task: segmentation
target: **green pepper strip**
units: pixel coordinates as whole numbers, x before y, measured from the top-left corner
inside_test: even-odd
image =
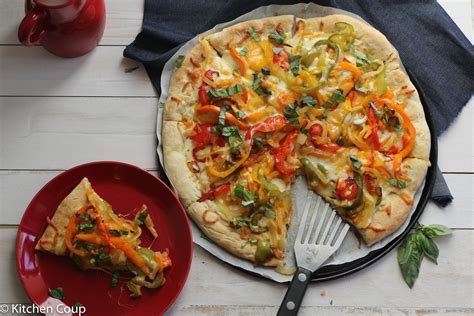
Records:
[[[355,85],[355,90],[366,94],[369,91],[365,88],[360,86],[364,80],[370,77],[375,76],[376,78],[376,84],[375,88],[376,88],[377,95],[380,95],[386,92],[385,75],[385,66],[383,62],[379,60],[375,60],[369,65],[371,66],[376,65],[378,66],[376,70],[365,73],[359,78]]]
[[[323,45],[327,45],[335,51],[335,55],[334,62],[326,66],[322,73],[322,75],[319,81],[316,85],[308,87],[294,86],[293,84],[291,87],[292,90],[298,93],[306,94],[310,94],[316,91],[320,86],[323,83],[328,79],[330,73],[335,66],[339,58],[340,50],[337,44],[328,39],[320,40],[314,44],[313,49],[319,46]],[[307,67],[313,62],[317,55],[316,52],[303,56],[301,63]]]
[[[344,50],[348,50],[351,46],[355,39],[356,34],[352,25],[349,24],[344,22],[337,22],[336,21],[335,26],[341,31],[337,33],[330,36],[329,39],[330,40],[336,43]]]
[[[327,171],[323,165],[319,164],[318,163],[318,167],[314,166],[314,164],[307,158],[301,158],[300,160],[303,166],[303,168],[307,177],[310,183],[311,182],[317,180],[324,184],[328,184],[329,180],[327,176]]]

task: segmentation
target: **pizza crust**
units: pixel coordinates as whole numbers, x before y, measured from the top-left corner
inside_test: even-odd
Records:
[[[246,243],[241,239],[239,234],[234,230],[230,228],[226,222],[219,218],[215,223],[209,224],[204,221],[204,212],[209,211],[214,212],[218,217],[216,210],[218,206],[213,201],[206,201],[204,202],[200,202],[192,203],[187,209],[188,213],[204,234],[213,241],[231,253],[237,256],[250,261],[255,262],[255,256],[256,246],[250,243]],[[261,264],[265,266],[276,266],[284,261],[273,258],[272,259]]]
[[[174,187],[175,187],[184,206],[187,207],[192,203],[197,201],[201,195],[201,187],[197,178],[191,171],[188,166],[188,161],[192,161],[192,156],[190,152],[189,147],[185,145],[185,139],[180,128],[181,122],[164,121],[163,124],[162,135],[164,155],[164,166],[166,173]]]
[[[261,36],[266,36],[273,32],[277,29],[290,37],[293,26],[294,18],[292,15],[281,15],[283,16],[278,16],[255,20],[246,21],[224,29],[220,32],[209,35],[205,38],[222,56],[227,49],[228,45],[234,45],[249,37],[247,31],[250,27]]]
[[[395,232],[407,219],[413,206],[406,203],[400,196],[401,193],[407,194],[413,198],[418,189],[421,185],[425,178],[429,162],[419,159],[411,158],[404,160],[401,167],[403,172],[408,178],[407,188],[397,191],[392,188],[388,187],[383,188],[384,195],[382,201],[376,211],[368,228],[360,231],[368,246],[370,246]],[[390,207],[390,212],[385,211],[385,207]]]
[[[59,205],[55,212],[50,224],[48,225],[40,239],[34,248],[37,250],[49,252],[60,256],[64,256],[68,253],[65,241],[65,236],[68,224],[72,215],[89,202],[87,196],[86,191],[92,189],[91,185],[87,178],[84,178]]]

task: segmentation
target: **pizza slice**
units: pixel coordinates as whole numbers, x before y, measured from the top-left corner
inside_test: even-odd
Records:
[[[93,189],[88,179],[84,178],[59,205],[52,219],[47,218],[48,225],[35,247],[36,250],[48,252],[60,256],[69,256],[82,270],[93,269],[104,270],[114,275],[116,285],[120,272],[129,276],[126,284],[133,297],[141,297],[141,287],[158,288],[165,282],[163,270],[172,264],[167,252],[159,252],[140,246],[140,236],[142,232],[140,225],[144,224],[156,239],[157,234],[150,216],[149,217],[144,204],[138,211],[133,221],[116,214],[111,205],[101,198]]]

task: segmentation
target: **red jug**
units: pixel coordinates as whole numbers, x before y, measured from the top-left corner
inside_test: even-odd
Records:
[[[41,44],[45,49],[54,54],[61,57],[76,57],[87,53],[96,47],[102,37],[105,25],[105,5],[104,0],[25,0],[25,7],[26,15],[20,25],[18,32],[19,41],[26,46]]]

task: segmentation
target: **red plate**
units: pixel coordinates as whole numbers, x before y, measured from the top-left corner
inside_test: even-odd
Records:
[[[86,315],[160,315],[170,307],[178,296],[186,281],[192,260],[192,236],[186,213],[174,193],[159,179],[138,167],[118,162],[92,162],[75,167],[60,174],[45,185],[35,196],[24,213],[18,232],[16,245],[17,265],[20,277],[26,292],[32,301],[38,305],[57,304],[61,302],[48,297],[48,290],[63,286],[65,297],[64,302],[71,307],[76,302],[82,303],[86,309]],[[87,177],[98,194],[112,205],[117,213],[128,214],[145,203],[148,207],[148,211],[156,226],[159,236],[152,248],[154,251],[168,249],[174,266],[165,270],[166,283],[159,289],[144,289],[142,298],[132,300],[122,280],[116,288],[111,288],[111,276],[99,271],[80,271],[70,258],[60,257],[51,254],[36,252],[34,248],[46,226],[46,216],[52,217],[59,203],[70,193],[83,177]],[[148,246],[153,238],[145,228],[141,238],[143,246]]]

